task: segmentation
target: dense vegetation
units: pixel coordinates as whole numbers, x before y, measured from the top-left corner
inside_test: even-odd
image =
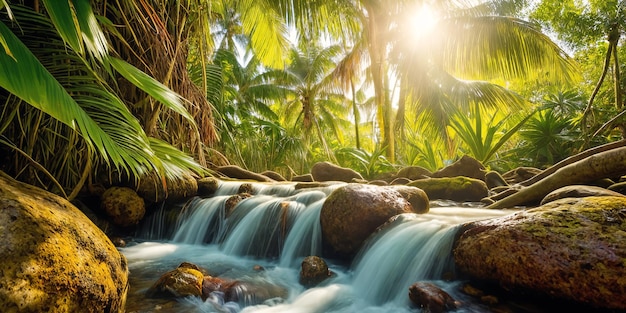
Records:
[[[626,49],[621,40],[626,24],[626,3],[622,0],[558,1],[554,0],[448,1],[399,1],[197,0],[175,1],[139,0],[1,0],[0,9],[0,168],[17,178],[72,198],[89,184],[117,174],[137,178],[150,171],[171,177],[190,170],[202,176],[213,166],[229,162],[254,171],[274,170],[288,176],[307,172],[315,161],[327,160],[355,169],[368,178],[402,165],[418,165],[434,170],[468,153],[494,169],[504,170],[519,166],[545,167],[585,148],[621,138],[625,132],[624,99]]]

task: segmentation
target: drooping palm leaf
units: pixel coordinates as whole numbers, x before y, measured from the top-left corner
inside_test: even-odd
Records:
[[[195,128],[195,120],[186,109],[183,104],[184,99],[180,96],[147,74],[128,63],[120,59],[111,57],[108,60],[115,70],[132,83],[170,109],[176,112],[182,116]]]
[[[517,77],[530,77],[537,74],[548,75],[554,79],[559,79],[563,81],[570,81],[578,74],[574,61],[546,35],[541,32],[534,24],[516,18],[503,16],[461,16],[440,20],[441,36],[434,42],[433,48],[438,54],[439,63],[453,73],[467,79],[488,79],[496,77],[512,78]]]

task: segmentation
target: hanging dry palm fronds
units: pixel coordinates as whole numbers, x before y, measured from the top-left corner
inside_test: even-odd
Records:
[[[143,0],[117,0],[109,2],[106,7],[100,8],[103,15],[110,19],[116,27],[111,33],[110,40],[119,56],[156,79],[187,100],[186,107],[194,118],[198,126],[197,134],[183,117],[169,110],[165,110],[161,104],[134,85],[125,81],[118,82],[121,93],[135,115],[141,122],[147,135],[165,140],[185,151],[193,153],[204,166],[203,147],[212,145],[217,139],[213,121],[212,107],[201,88],[192,82],[187,72],[188,44],[193,26],[188,19],[191,2]]]

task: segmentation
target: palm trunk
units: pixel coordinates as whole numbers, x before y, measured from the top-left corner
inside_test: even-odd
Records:
[[[377,109],[377,121],[382,132],[383,144],[386,150],[386,156],[393,161],[393,144],[390,124],[388,119],[390,116],[389,112],[390,108],[387,108],[386,94],[385,89],[385,72],[386,66],[384,54],[385,45],[383,40],[380,37],[378,24],[384,24],[381,17],[377,15],[377,9],[370,4],[363,4],[368,14],[369,22],[367,22],[370,42],[368,48],[371,61],[371,71],[374,88],[374,98]]]
[[[356,148],[360,150],[360,137],[359,130],[360,116],[359,111],[357,106],[356,91],[352,77],[350,80],[351,85],[352,97],[352,106],[354,118],[355,135],[356,143]]]

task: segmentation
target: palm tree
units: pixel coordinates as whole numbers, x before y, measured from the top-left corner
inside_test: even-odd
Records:
[[[348,31],[359,32],[363,36],[353,36],[365,41],[367,50],[360,50],[369,55],[369,73],[373,83],[379,123],[381,127],[388,156],[393,157],[394,147],[394,138],[392,130],[393,111],[389,95],[390,73],[399,74],[398,79],[410,81],[403,86],[408,86],[416,102],[429,112],[430,120],[446,118],[451,110],[464,104],[457,102],[465,98],[465,104],[477,101],[488,107],[502,107],[512,100],[520,106],[523,101],[504,88],[483,82],[475,83],[471,80],[534,74],[537,68],[549,69],[551,74],[566,78],[573,70],[573,64],[563,51],[533,25],[518,19],[492,14],[502,11],[502,6],[484,4],[479,7],[459,8],[456,1],[442,1],[434,3],[419,0],[394,2],[364,1],[335,1],[330,3],[291,1],[285,3],[293,5],[294,18],[310,21],[297,23],[299,27],[325,32],[340,38]],[[410,20],[416,9],[426,4],[436,5],[435,10],[446,13],[434,28],[442,30],[429,40],[423,39],[409,39],[406,35],[415,32]],[[439,110],[430,110],[435,105]]]
[[[284,76],[278,83],[282,85],[287,93],[288,100],[284,107],[285,116],[290,120],[294,121],[294,128],[301,129],[304,136],[305,142],[311,143],[311,133],[315,132],[319,143],[327,157],[331,160],[336,160],[325,138],[325,132],[332,133],[338,141],[342,142],[342,132],[340,126],[346,114],[345,99],[343,95],[335,84],[332,72],[335,66],[335,59],[339,57],[341,50],[339,46],[334,45],[324,48],[319,48],[307,41],[303,46],[302,50],[292,49],[289,60],[289,66],[284,72]]]
[[[593,113],[593,105],[596,98],[598,96],[608,74],[612,72],[613,87],[612,100],[615,110],[621,112],[596,130],[594,136],[617,126],[621,131],[622,137],[626,136],[626,125],[622,122],[616,123],[626,112],[624,108],[624,99],[623,66],[620,62],[619,53],[621,47],[623,52],[623,44],[619,44],[626,29],[626,0],[603,1],[594,0],[581,2],[573,1],[559,1],[545,0],[535,7],[531,16],[544,24],[558,34],[559,38],[577,50],[582,51],[599,47],[606,48],[603,59],[601,72],[594,88],[589,97],[581,122],[582,131],[586,131],[589,126],[587,118]],[[606,46],[597,44],[605,40]]]
[[[189,125],[192,133],[197,133],[196,125],[184,105],[185,99],[137,68],[116,57],[88,0],[74,0],[71,6],[69,2],[43,1],[46,14],[39,12],[38,6],[3,5],[0,20],[0,41],[3,48],[0,54],[0,87],[4,88],[0,95],[1,111],[5,112],[0,118],[0,143],[11,155],[4,168],[20,179],[42,186],[71,198],[77,195],[89,177],[97,169],[109,173],[120,172],[137,179],[149,171],[155,171],[163,177],[173,177],[190,170],[203,173],[202,167],[188,155],[159,139],[147,136],[138,120],[131,113],[116,82],[120,80],[128,80],[162,105],[166,110],[174,112]],[[71,194],[65,193],[69,187]]]

